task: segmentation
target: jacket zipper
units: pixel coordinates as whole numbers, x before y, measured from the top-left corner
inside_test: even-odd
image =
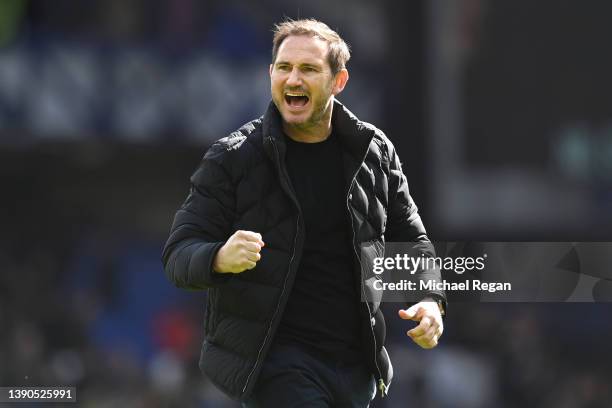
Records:
[[[295,255],[299,230],[300,215],[299,211],[296,226],[296,233],[294,239],[293,247],[288,268],[289,272],[285,278],[279,300],[267,330],[266,335],[258,353],[255,363],[248,376],[242,391],[243,395],[248,385],[251,377],[259,363],[263,349],[270,335],[272,326],[278,313],[286,288],[287,281],[291,272],[291,268]],[[379,375],[378,384],[378,388],[381,393],[381,397],[385,398],[388,386],[385,384],[377,359],[377,344],[373,326],[370,317],[369,323],[374,344],[374,361]],[[353,215],[349,205],[349,197],[347,194],[347,202],[346,200],[347,209],[351,218],[351,228],[353,236],[353,241],[352,246],[360,266],[360,275],[361,273],[361,261],[355,245],[356,237],[353,222]],[[272,138],[270,139],[275,151],[277,161],[280,169],[280,156],[277,147]],[[349,190],[349,195],[360,168],[358,168],[351,180]],[[368,316],[371,316],[371,310],[368,302],[366,300],[366,305],[368,312]],[[368,298],[361,282],[360,283],[364,295],[364,299]],[[365,157],[361,162],[365,161]]]
[[[257,357],[252,369],[247,377],[245,384],[242,390],[243,395],[245,393],[251,377],[259,363],[263,349],[270,335],[272,326],[275,320],[285,293],[286,285],[291,271],[291,267],[294,259],[297,244],[297,240],[299,233],[299,227],[301,214],[299,211],[296,224],[296,233],[294,239],[292,252],[288,268],[288,272],[283,283],[283,286],[280,297],[267,330],[266,335],[259,349]],[[276,154],[277,161],[280,169],[280,155],[277,149],[277,147],[272,138],[270,138]],[[283,173],[280,177],[284,177]]]
[[[369,305],[361,277],[361,270],[362,266],[360,257],[356,248],[356,235],[353,223],[353,214],[350,208],[349,200],[355,179],[359,171],[359,167],[353,177],[348,192],[346,203],[351,220],[351,228],[353,236],[353,242],[352,246],[360,266],[360,284],[368,312],[369,322],[370,327],[374,344],[374,361],[379,375],[378,384],[378,388],[381,392],[381,396],[383,399],[386,395],[388,387],[385,383],[377,360],[377,344],[373,326],[371,320],[373,316]],[[364,155],[364,159],[362,162],[366,159]]]

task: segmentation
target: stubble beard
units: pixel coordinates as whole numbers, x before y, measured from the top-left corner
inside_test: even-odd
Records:
[[[300,122],[288,122],[283,117],[283,120],[287,126],[303,132],[316,128],[324,124],[322,122],[327,119],[327,111],[332,101],[333,96],[331,90],[331,83],[326,97],[318,101],[316,105],[313,106],[312,113],[304,120]],[[280,104],[284,102],[284,98],[281,96]],[[279,105],[277,102],[277,108]]]
[[[304,131],[316,128],[322,125],[324,120],[326,117],[327,109],[331,101],[331,97],[329,97],[325,100],[319,101],[313,108],[311,115],[305,120],[301,122],[295,123],[288,123],[288,125],[297,129]]]

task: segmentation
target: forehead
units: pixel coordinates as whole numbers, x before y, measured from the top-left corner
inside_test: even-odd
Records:
[[[276,61],[282,61],[296,63],[310,62],[312,63],[325,64],[328,50],[328,46],[327,42],[317,37],[302,35],[297,36],[293,35],[286,38],[281,44],[278,50]]]

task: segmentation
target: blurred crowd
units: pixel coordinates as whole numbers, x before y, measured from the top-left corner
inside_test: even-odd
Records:
[[[150,142],[162,140],[195,141],[207,144],[249,119],[260,115],[269,101],[268,70],[272,24],[283,16],[265,13],[265,7],[245,2],[199,2],[191,0],[161,1],[63,1],[51,3],[42,1],[8,0],[1,5],[13,31],[7,29],[0,41],[4,46],[0,52],[0,129],[24,130],[30,140],[102,138]],[[374,59],[379,58],[384,38],[380,21],[373,25],[352,68],[356,77],[373,74]],[[380,93],[372,82],[356,81],[346,96],[355,109],[367,111],[372,121],[380,118]],[[370,14],[366,2],[352,6],[349,13],[340,15],[337,21],[349,21],[352,14]],[[361,42],[363,36],[354,23],[345,25],[346,34]],[[269,7],[279,7],[274,1]]]
[[[4,271],[0,276],[0,324],[3,334],[0,338],[0,384],[7,386],[63,385],[76,387],[80,407],[239,407],[219,392],[200,374],[197,364],[202,333],[204,292],[189,293],[170,287],[158,262],[159,246],[155,243],[146,244],[136,237],[109,236],[101,226],[79,242],[73,242],[64,257],[47,243],[31,242],[27,249],[2,256]],[[385,304],[390,350],[395,369],[395,380],[388,398],[373,402],[375,407],[544,407],[608,407],[612,397],[609,383],[612,373],[607,356],[612,330],[607,322],[612,309],[609,305],[571,304],[499,304],[451,303],[442,344],[435,350],[420,350],[404,335],[411,325],[397,317],[398,304]]]
[[[390,2],[313,0],[309,2],[268,0],[262,2],[174,0],[90,0],[86,1],[4,0],[0,3],[0,175],[5,203],[0,218],[0,386],[75,385],[80,407],[237,407],[209,383],[197,370],[206,292],[188,292],[171,287],[162,270],[160,254],[174,212],[188,192],[188,180],[207,144],[261,113],[269,99],[267,71],[272,24],[285,16],[297,17],[316,16],[338,28],[356,50],[349,64],[353,81],[341,98],[359,115],[378,125],[390,110],[411,117],[396,102],[427,99],[425,93],[400,92],[389,98],[389,89],[396,90],[381,71],[400,49],[390,50],[385,45],[404,27]],[[389,350],[396,372],[389,398],[374,401],[373,407],[473,408],[486,407],[610,407],[612,368],[607,362],[612,330],[610,323],[611,304],[507,304],[451,303],[441,346],[432,351],[420,350],[404,335],[410,325],[396,317],[399,304],[385,304]],[[426,161],[425,124],[406,129],[415,142],[397,150],[411,158]],[[419,178],[410,174],[410,161],[406,167],[410,182],[415,181],[418,203],[425,202]],[[405,8],[426,20],[424,0]],[[563,156],[581,161],[580,151],[571,147],[571,134]],[[435,224],[429,204],[422,206],[425,222]],[[407,35],[400,44],[427,40]],[[486,1],[464,1],[467,10]],[[560,230],[540,231],[551,236]]]

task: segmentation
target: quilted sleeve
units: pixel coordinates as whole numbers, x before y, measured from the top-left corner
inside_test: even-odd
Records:
[[[235,213],[235,195],[230,176],[226,168],[222,165],[226,150],[222,142],[217,142],[207,152],[191,179],[191,187],[187,198],[175,215],[169,237],[163,249],[162,258],[166,275],[177,287],[197,290],[216,286],[229,279],[229,275],[214,272],[212,266],[216,253],[230,236]]]
[[[400,161],[392,144],[388,143],[389,169],[389,179],[388,192],[389,196],[387,228],[385,234],[385,241],[390,242],[414,242],[414,248],[417,253],[421,253],[428,257],[436,257],[435,249],[428,238],[422,221],[418,213],[417,206],[410,195],[407,180],[402,170]],[[438,268],[424,269],[418,272],[419,279],[441,281],[441,274]],[[446,310],[446,296],[444,291],[431,291],[423,294],[426,298],[428,296],[442,301]]]

